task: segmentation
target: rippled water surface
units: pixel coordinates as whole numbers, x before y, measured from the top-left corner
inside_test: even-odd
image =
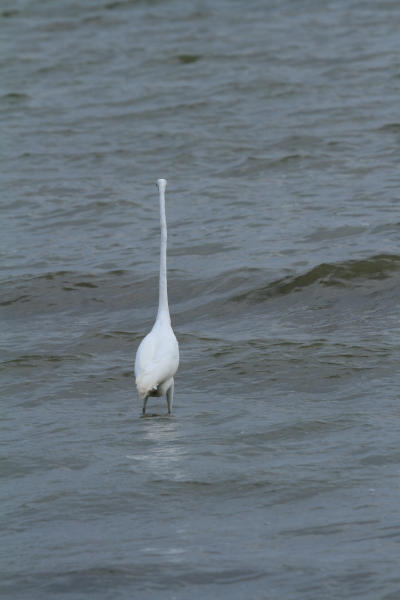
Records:
[[[399,295],[400,291],[399,211],[400,93],[399,2],[346,0],[148,1],[3,0],[0,14],[1,224],[2,402],[1,443],[1,596],[6,599],[85,598],[300,600],[343,599],[394,600],[400,597]],[[157,302],[159,235],[156,178],[167,177],[169,300],[181,352],[173,415],[166,418],[166,403],[151,398],[148,408],[159,416],[142,420],[132,374],[136,347],[154,320]]]

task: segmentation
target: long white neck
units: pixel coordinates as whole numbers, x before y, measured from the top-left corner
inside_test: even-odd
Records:
[[[165,207],[165,197],[166,179],[159,179],[157,182],[159,190],[160,210],[160,223],[161,231],[160,254],[159,294],[159,303],[157,316],[157,320],[162,320],[170,323],[170,317],[168,304],[167,283],[167,266],[166,262],[167,244],[167,229]]]

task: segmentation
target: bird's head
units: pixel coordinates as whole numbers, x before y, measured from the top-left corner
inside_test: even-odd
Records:
[[[158,179],[157,182],[158,187],[160,192],[165,192],[167,181],[166,179]]]

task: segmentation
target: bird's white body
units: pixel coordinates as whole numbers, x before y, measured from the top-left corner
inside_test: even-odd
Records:
[[[166,179],[159,179],[158,183],[160,198],[160,213],[161,235],[160,260],[159,303],[157,317],[152,329],[141,342],[137,351],[135,363],[135,376],[139,397],[143,402],[143,415],[145,415],[148,396],[162,396],[166,395],[169,415],[171,413],[174,389],[174,377],[179,365],[179,349],[177,340],[172,329],[168,305],[167,288],[166,261],[167,232],[165,212],[165,195]]]
[[[173,377],[178,368],[179,362],[179,354],[178,343],[170,324],[163,323],[157,320],[152,329],[142,341],[138,349],[136,357],[135,366],[136,383],[139,395],[142,400],[149,396],[164,396],[174,383]]]

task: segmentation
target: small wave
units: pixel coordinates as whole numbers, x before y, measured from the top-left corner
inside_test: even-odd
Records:
[[[61,355],[49,354],[38,354],[22,355],[12,359],[0,363],[0,370],[7,370],[15,368],[36,368],[45,364],[52,363],[54,367],[60,366],[66,362],[78,363],[84,359],[88,358],[91,355],[87,353],[82,353],[79,355],[71,355],[65,354]]]
[[[20,13],[20,11],[15,9],[11,9],[7,10],[3,10],[1,13],[1,17],[4,18],[12,18],[18,16]]]
[[[177,56],[179,63],[184,64],[190,64],[196,62],[200,60],[201,56],[193,54],[181,54]]]
[[[104,589],[112,588],[118,589],[123,586],[127,586],[131,589],[134,582],[134,590],[143,590],[144,595],[148,595],[149,590],[177,590],[189,586],[199,586],[224,585],[244,583],[264,578],[266,572],[253,568],[241,567],[233,569],[224,569],[218,566],[207,568],[201,565],[193,566],[190,561],[184,560],[182,556],[186,550],[186,546],[177,546],[168,548],[164,563],[160,563],[159,554],[165,554],[165,549],[156,542],[156,546],[148,546],[143,549],[143,555],[140,562],[127,564],[122,567],[112,565],[96,566],[73,570],[65,570],[61,572],[40,572],[33,575],[22,575],[20,585],[29,589],[38,582],[45,582],[43,589],[51,595],[58,595],[73,589],[79,589],[83,598],[95,592],[100,598]],[[155,555],[154,563],[148,557]]]
[[[393,123],[389,123],[384,125],[380,127],[377,131],[384,133],[392,133],[396,134],[400,133],[400,123],[394,122]]]
[[[97,288],[105,288],[114,286],[115,277],[123,277],[126,272],[120,269],[115,269],[103,273],[93,274],[88,274],[69,271],[61,271],[49,272],[39,275],[25,275],[7,280],[3,283],[6,290],[3,295],[0,305],[4,307],[22,303],[29,303],[33,304],[38,303],[38,308],[46,306],[47,308],[56,304],[63,304],[59,297],[63,292],[80,291],[83,295],[85,292],[91,294],[90,299],[98,301],[102,301],[102,295],[93,296],[94,292]]]
[[[0,101],[5,103],[9,103],[12,104],[26,102],[30,99],[30,96],[24,93],[10,92],[11,93],[7,93],[0,96]]]
[[[356,287],[370,280],[381,280],[389,278],[392,274],[400,269],[400,255],[374,255],[368,259],[350,260],[335,264],[323,263],[300,275],[286,277],[257,289],[252,290],[231,299],[239,303],[243,301],[257,303],[276,296],[289,294],[317,284],[321,286]]]

